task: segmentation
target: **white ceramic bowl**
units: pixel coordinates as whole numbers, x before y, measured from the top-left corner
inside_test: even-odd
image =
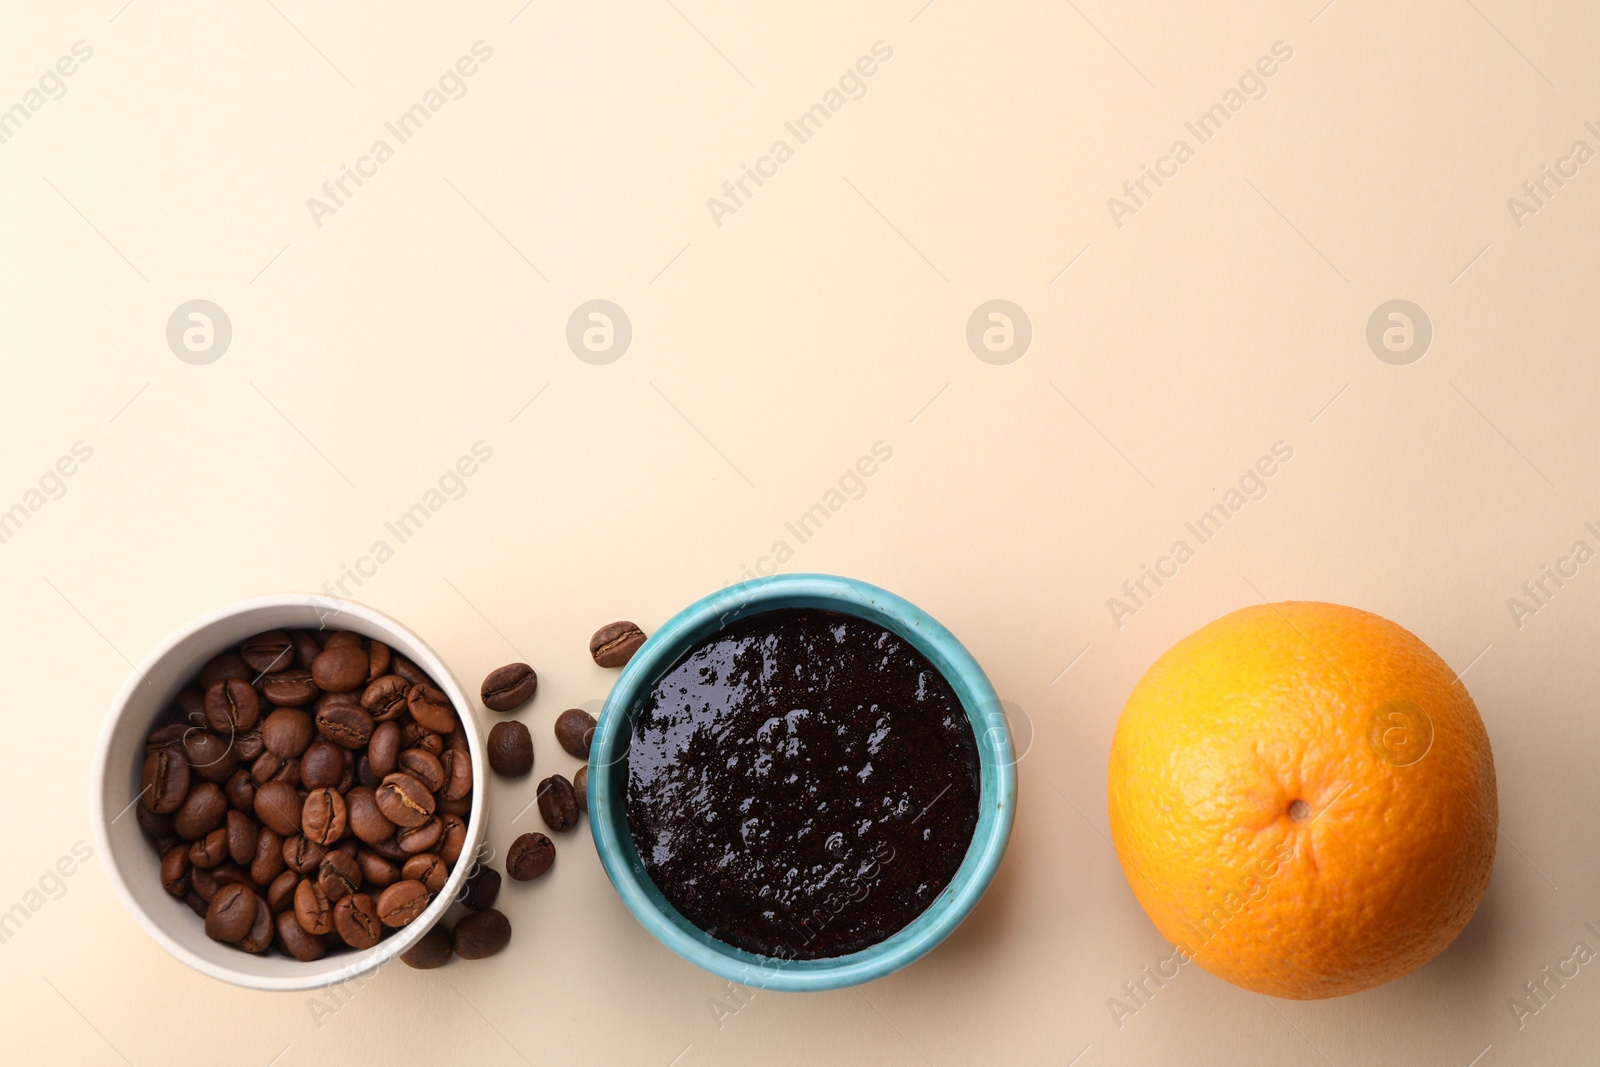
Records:
[[[99,852],[117,894],[143,929],[173,956],[207,975],[249,988],[282,991],[306,990],[339,983],[388,963],[413,945],[443,916],[461,888],[485,834],[486,754],[474,706],[442,660],[414,633],[371,607],[315,595],[282,593],[235,602],[198,619],[167,637],[151,652],[115,698],[98,744],[91,780],[91,820]],[[463,852],[442,889],[419,918],[366,951],[335,951],[314,962],[301,962],[275,951],[255,956],[206,937],[201,919],[162,887],[159,857],[137,824],[132,807],[139,793],[145,736],[159,722],[169,721],[177,692],[192,682],[203,663],[247,637],[274,629],[348,630],[380,640],[424,670],[450,698],[466,731],[474,774],[473,797]]]

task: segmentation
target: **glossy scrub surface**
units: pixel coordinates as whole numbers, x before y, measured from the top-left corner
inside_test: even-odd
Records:
[[[703,641],[662,677],[635,715],[627,775],[627,814],[634,842],[653,883],[686,918],[716,938],[752,952],[796,960],[838,956],[878,943],[904,927],[931,904],[960,867],[977,823],[980,790],[977,745],[968,719],[948,682],[911,644],[871,621],[823,610],[788,607],[737,621]]]

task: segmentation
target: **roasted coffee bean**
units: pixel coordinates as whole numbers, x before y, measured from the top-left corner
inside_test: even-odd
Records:
[[[386,859],[369,849],[363,848],[357,853],[357,861],[364,879],[368,884],[381,889],[400,879],[400,872],[396,864]]]
[[[443,834],[443,823],[436,814],[417,827],[402,827],[396,831],[394,842],[406,853],[413,854],[431,851],[440,841]]]
[[[554,725],[554,732],[560,746],[569,754],[578,759],[587,760],[589,756],[591,743],[596,726],[596,720],[587,712],[580,709],[568,709],[559,716]]]
[[[272,704],[283,707],[301,707],[311,703],[322,695],[308,668],[296,667],[266,676],[261,683],[263,696]]]
[[[308,839],[302,834],[295,834],[285,838],[281,851],[285,862],[289,868],[302,875],[310,874],[316,871],[327,854],[327,850],[322,846]]]
[[[231,807],[236,810],[253,814],[253,800],[256,787],[250,778],[248,770],[240,769],[235,772],[222,787]]]
[[[135,819],[141,830],[146,836],[158,841],[163,838],[175,836],[172,825],[172,818],[170,814],[158,814],[150,811],[141,804],[135,807]]]
[[[234,739],[234,748],[240,760],[247,762],[254,760],[265,750],[264,742],[259,727],[238,734]]]
[[[288,761],[269,752],[264,752],[249,766],[249,775],[253,784],[258,788],[267,782],[275,779]]]
[[[453,866],[458,860],[465,845],[466,837],[466,823],[461,817],[454,814],[444,814],[439,816],[442,827],[442,834],[437,846],[437,852],[446,863]]]
[[[533,698],[537,689],[537,675],[533,668],[527,664],[518,662],[506,665],[489,673],[483,681],[480,691],[482,702],[490,710],[503,713],[514,710]]]
[[[336,631],[328,635],[324,648],[356,647],[364,647],[365,640],[361,635],[351,631]]]
[[[368,680],[370,661],[367,652],[358,645],[333,645],[330,638],[330,643],[315,659],[311,668],[313,679],[319,688],[327,692],[347,692],[365,685]]]
[[[209,727],[224,737],[230,738],[257,725],[260,720],[260,704],[258,695],[246,679],[230,678],[213,684],[207,689],[205,699],[205,713]]]
[[[303,630],[296,630],[289,633],[294,649],[296,667],[308,670],[315,658],[322,650],[322,646],[310,632]]]
[[[204,729],[192,729],[184,740],[183,751],[193,776],[209,782],[219,783],[226,782],[238,768],[238,755],[230,743],[219,736]]]
[[[447,747],[439,757],[445,774],[445,783],[440,791],[441,799],[448,801],[460,801],[469,796],[473,786],[473,775],[470,754],[465,748]]]
[[[319,845],[330,846],[344,835],[347,824],[347,810],[345,798],[331,788],[324,787],[310,791],[303,802],[301,820],[301,828],[305,836]]]
[[[406,862],[402,870],[402,878],[421,881],[431,894],[439,892],[443,888],[449,872],[448,865],[437,855],[430,853],[424,853],[414,856]]]
[[[287,868],[282,856],[282,837],[271,829],[263,828],[258,831],[255,853],[250,863],[250,876],[255,883],[262,886],[270,886]]]
[[[589,765],[585,764],[578,769],[572,781],[575,802],[582,813],[588,814],[587,782]]]
[[[233,884],[243,885],[254,889],[254,883],[246,869],[228,860],[209,870],[219,888],[226,885]]]
[[[202,692],[207,691],[217,682],[233,679],[249,681],[255,675],[238,653],[230,650],[219,654],[202,667],[199,676],[199,687]]]
[[[187,895],[191,890],[190,877],[191,865],[187,848],[180,845],[171,848],[161,855],[161,878],[164,889],[171,895],[181,898]]]
[[[227,842],[227,850],[234,862],[241,864],[249,864],[253,861],[256,851],[260,829],[254,819],[235,808],[227,812],[225,826]]]
[[[606,625],[594,633],[590,641],[590,651],[595,663],[601,667],[612,668],[624,666],[646,639],[642,630],[632,622],[620,621]]]
[[[363,876],[357,860],[344,851],[334,851],[327,854],[318,869],[317,882],[327,899],[334,902],[358,890],[362,884]]]
[[[494,724],[487,739],[488,760],[491,767],[497,774],[509,778],[520,778],[530,773],[535,762],[531,736],[526,726],[519,721],[509,720]]]
[[[378,725],[374,730],[366,753],[373,773],[381,778],[395,771],[399,766],[398,758],[402,747],[402,728],[394,721],[387,721]]]
[[[371,681],[362,692],[360,703],[373,717],[376,722],[388,722],[398,718],[408,710],[406,696],[411,684],[398,675],[388,674]]]
[[[489,957],[501,951],[509,942],[511,935],[510,923],[506,916],[499,911],[491,908],[468,915],[458,922],[452,934],[452,942],[455,953],[463,959],[474,960]]]
[[[189,850],[190,863],[195,867],[206,868],[215,868],[229,857],[228,842],[228,830],[224,827],[220,827],[191,844]]]
[[[372,851],[396,864],[402,864],[412,856],[396,844],[395,840],[392,836],[389,840],[369,844]]]
[[[393,655],[391,664],[390,671],[406,680],[408,685],[423,684],[432,684],[432,681],[427,674],[403,656]]]
[[[448,734],[456,728],[456,716],[448,697],[440,690],[430,684],[412,685],[407,692],[408,709],[416,723],[437,734]]]
[[[402,750],[409,748],[420,748],[437,756],[442,754],[445,748],[442,736],[415,722],[405,722],[402,727]]]
[[[228,808],[227,800],[220,787],[213,782],[202,782],[193,787],[173,817],[173,829],[185,841],[195,841],[221,826],[225,819]]]
[[[191,776],[189,764],[181,749],[165,746],[150,750],[145,758],[141,775],[140,805],[155,814],[169,814],[178,810],[189,793]]]
[[[273,780],[260,785],[257,790],[254,803],[254,813],[264,825],[283,836],[299,834],[302,812],[302,801],[296,789],[285,781]]]
[[[273,914],[266,901],[257,895],[256,917],[247,934],[237,942],[236,946],[242,950],[253,954],[265,951],[272,943],[274,929]]]
[[[204,709],[204,691],[195,689],[180,691],[176,699],[179,708],[181,724],[189,726],[204,728],[206,724]]]
[[[577,825],[578,813],[572,786],[564,776],[554,775],[540,782],[537,793],[537,801],[542,818],[550,829],[557,832],[569,831]]]
[[[439,794],[441,798],[436,802],[436,813],[443,815],[448,814],[467,815],[471,809],[471,796],[469,792],[459,799],[443,799],[444,793]]]
[[[258,899],[251,889],[244,885],[230,884],[218,890],[209,905],[205,922],[205,933],[212,939],[225,942],[237,942],[247,934],[255,923]]]
[[[212,872],[206,869],[194,868],[190,867],[190,889],[201,897],[208,905],[215,895],[220,886]],[[183,848],[187,856],[187,847]]]
[[[241,645],[239,651],[241,657],[248,666],[259,675],[289,668],[293,661],[294,649],[288,634],[282,631],[271,631],[246,639]]]
[[[326,953],[326,943],[323,938],[306,932],[300,925],[292,910],[287,910],[277,914],[275,921],[278,943],[285,952],[301,962],[311,962],[321,958]]]
[[[347,836],[336,844],[331,851],[339,851],[344,853],[353,859],[361,849],[361,842],[352,836]]]
[[[392,660],[392,651],[386,643],[374,639],[367,643],[369,662],[368,680],[374,680],[387,674]]]
[[[377,774],[371,766],[367,755],[364,754],[357,759],[354,778],[352,784],[359,784],[369,789],[375,789],[380,782],[382,776]]]
[[[377,906],[372,897],[365,893],[352,893],[339,898],[333,908],[334,930],[347,945],[358,950],[370,948],[378,944],[382,937],[382,925],[378,917]]]
[[[374,728],[373,719],[355,702],[324,703],[319,709],[316,721],[317,729],[322,735],[340,746],[351,749],[362,749],[368,744]]]
[[[346,795],[347,823],[357,838],[370,845],[389,840],[393,837],[396,828],[394,823],[385,816],[377,804],[374,790],[363,785],[351,789]]]
[[[506,873],[515,880],[522,881],[532,880],[546,873],[553,864],[556,855],[554,843],[546,835],[536,832],[527,832],[515,839],[507,851],[506,862]]]
[[[348,750],[323,737],[319,737],[309,745],[301,757],[300,772],[302,784],[309,790],[338,786],[347,771]]]
[[[442,922],[434,925],[412,947],[402,954],[400,958],[406,965],[415,969],[433,969],[448,963],[453,954],[451,931]]]
[[[378,915],[383,924],[392,928],[404,927],[421,915],[429,903],[429,892],[422,883],[413,879],[403,879],[384,889],[377,899]]]
[[[398,769],[421,781],[430,792],[439,792],[446,783],[445,772],[438,756],[422,748],[409,748],[400,752],[398,758]]]
[[[145,743],[147,753],[155,749],[163,747],[181,747],[182,742],[189,729],[188,724],[181,722],[173,722],[154,728],[147,735]]]
[[[299,707],[279,707],[270,712],[262,723],[261,736],[264,748],[269,752],[284,759],[301,757],[315,737],[315,728],[310,715]]]
[[[396,772],[385,777],[374,794],[379,811],[388,819],[399,827],[417,827],[426,822],[434,813],[435,799],[425,785],[410,775],[403,772]]]
[[[459,900],[470,910],[481,911],[493,906],[497,898],[501,885],[501,875],[491,868],[481,867],[466,880]]]
[[[294,897],[300,878],[298,874],[292,870],[284,869],[269,884],[266,895],[268,906],[274,915],[287,911],[292,908]],[[281,855],[278,860],[281,864]]]
[[[332,931],[332,905],[315,879],[305,877],[297,886],[294,899],[294,915],[301,928],[307,933],[320,936]]]

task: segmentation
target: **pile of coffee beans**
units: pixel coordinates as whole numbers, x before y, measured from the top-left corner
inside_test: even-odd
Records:
[[[307,962],[340,948],[367,949],[417,919],[441,890],[466,841],[475,778],[466,735],[450,700],[423,671],[379,641],[353,633],[297,630],[261,633],[205,663],[192,687],[178,693],[172,719],[147,735],[137,820],[160,854],[163,887],[203,917],[208,937],[259,954],[272,947]],[[509,940],[508,922],[480,921],[470,951],[485,955],[487,946]]]

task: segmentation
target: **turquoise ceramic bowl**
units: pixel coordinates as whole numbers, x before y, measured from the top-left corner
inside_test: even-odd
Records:
[[[898,970],[930,951],[968,915],[991,882],[1009,838],[1016,802],[1015,756],[1009,727],[993,688],[976,661],[948,630],[908,601],[872,585],[839,576],[803,574],[756,579],[707,596],[676,615],[647,640],[623,670],[606,703],[591,748],[587,799],[592,832],[602,864],[626,906],[646,929],[678,955],[719,976],[747,986],[781,990],[816,991],[858,985]],[[951,883],[919,917],[885,941],[845,956],[812,960],[785,960],[746,952],[707,935],[678,913],[650,880],[634,847],[625,811],[627,753],[632,734],[631,715],[664,673],[695,645],[736,618],[787,607],[810,607],[852,614],[884,626],[913,644],[950,682],[974,728],[980,760],[980,814],[972,842]]]

